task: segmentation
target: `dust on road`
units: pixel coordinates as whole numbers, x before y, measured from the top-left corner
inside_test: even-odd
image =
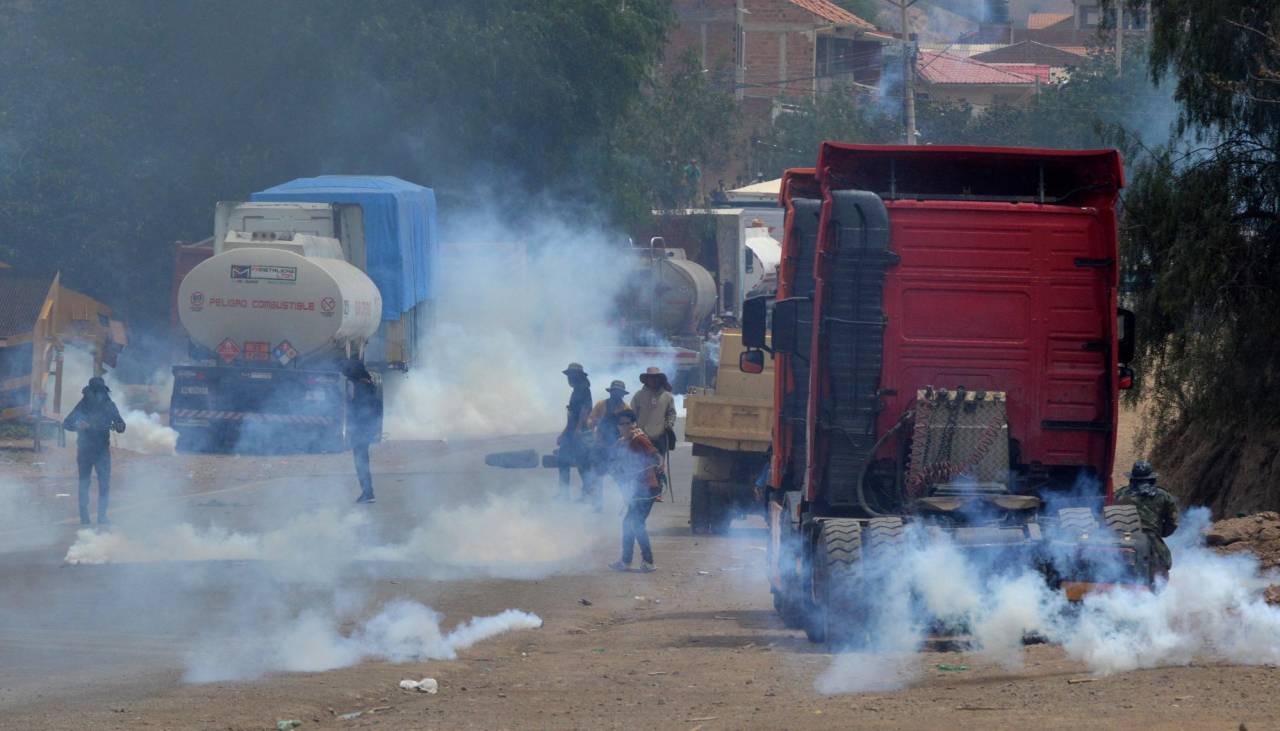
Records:
[[[610,512],[600,517],[603,533],[578,560],[539,578],[432,578],[437,574],[400,563],[362,563],[339,578],[369,593],[372,607],[397,598],[417,601],[441,613],[444,630],[471,618],[517,608],[542,617],[542,628],[509,632],[462,650],[457,660],[399,663],[376,661],[324,672],[272,672],[255,681],[184,684],[183,657],[191,645],[192,617],[166,618],[166,601],[197,600],[209,608],[198,621],[214,623],[232,598],[219,595],[220,574],[275,570],[256,561],[182,562],[63,567],[61,560],[74,537],[74,526],[63,524],[50,544],[0,556],[0,646],[7,661],[0,668],[0,729],[272,728],[278,719],[299,719],[306,728],[828,728],[832,727],[929,728],[961,724],[983,728],[1220,728],[1280,726],[1280,675],[1274,668],[1203,665],[1138,671],[1096,679],[1052,645],[1028,646],[1023,667],[1011,670],[965,652],[921,652],[905,660],[918,677],[908,688],[891,692],[825,696],[815,692],[815,680],[834,658],[776,620],[762,571],[764,532],[757,518],[726,537],[693,536],[687,528],[688,447],[672,460],[678,500],[658,505],[650,521],[659,571],[650,575],[608,573],[620,520]],[[315,509],[347,502],[354,489],[346,454],[302,459],[205,457],[129,458],[118,461],[118,524],[154,515],[183,516],[208,524],[259,528],[283,516],[281,506]],[[423,509],[473,504],[531,478],[543,481],[547,497],[553,492],[554,473],[505,471],[482,465],[484,451],[546,446],[544,437],[495,440],[455,445],[387,444],[377,454],[379,499],[373,518],[392,535],[404,537]],[[9,464],[4,472],[31,480],[39,500],[73,514],[64,497],[74,476],[64,453],[50,452],[44,465]],[[95,600],[130,576],[141,576],[143,587],[169,586],[169,592],[143,593],[98,617]],[[399,680],[427,677],[440,681],[436,696],[398,688]],[[174,485],[170,494],[130,489],[145,478]],[[307,592],[290,592],[281,603],[306,604]]]

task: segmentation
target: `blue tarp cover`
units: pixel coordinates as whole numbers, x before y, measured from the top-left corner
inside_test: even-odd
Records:
[[[328,175],[309,178],[301,178],[252,194],[250,200],[264,202],[300,202],[358,204],[362,207],[366,248],[367,273],[380,290],[383,302],[383,320],[397,320],[416,305],[434,297],[438,244],[436,200],[432,190],[391,176],[356,176]]]

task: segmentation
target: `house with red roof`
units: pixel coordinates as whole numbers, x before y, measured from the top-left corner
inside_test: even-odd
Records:
[[[670,34],[664,62],[670,66],[692,50],[699,62],[725,88],[731,88],[742,102],[748,121],[767,122],[780,104],[805,98],[835,86],[861,85],[871,89],[878,85],[883,65],[882,46],[893,38],[878,31],[874,24],[847,11],[830,0],[674,0],[677,24]]]
[[[921,50],[916,59],[917,93],[932,100],[968,104],[976,114],[996,105],[1021,105],[1027,103],[1051,77],[1051,67],[1033,64],[993,64],[943,52]]]

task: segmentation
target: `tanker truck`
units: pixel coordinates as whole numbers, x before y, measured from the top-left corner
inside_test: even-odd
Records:
[[[603,361],[613,367],[652,364],[672,369],[668,374],[676,393],[683,393],[689,384],[702,384],[705,358],[701,333],[713,314],[716,302],[716,284],[707,269],[688,258],[683,248],[667,248],[660,237],[654,237],[648,247],[630,247],[623,265],[629,267],[624,287],[616,299],[616,321],[621,331],[621,345],[600,356]]]
[[[346,384],[340,367],[347,357],[362,357],[379,386],[387,372],[406,369],[413,363],[416,337],[429,322],[436,246],[434,196],[430,189],[388,177],[325,176],[298,180],[252,195],[251,201],[218,203],[209,255],[184,274],[176,289],[175,309],[189,342],[187,362],[175,365],[170,417],[181,451],[335,451],[345,448]]]

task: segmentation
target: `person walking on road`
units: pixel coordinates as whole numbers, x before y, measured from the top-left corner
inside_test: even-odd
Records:
[[[672,388],[665,374],[657,367],[650,367],[639,378],[644,387],[633,396],[630,405],[636,416],[637,425],[653,445],[657,448],[665,463],[670,450],[675,444],[675,434],[676,412]]]
[[[1139,459],[1128,474],[1129,483],[1115,492],[1115,504],[1130,504],[1136,506],[1141,522],[1143,531],[1152,543],[1155,561],[1154,574],[1167,576],[1172,564],[1171,552],[1163,539],[1173,534],[1178,526],[1179,516],[1178,505],[1172,495],[1156,485],[1158,476],[1150,463]]]
[[[588,427],[594,432],[594,445],[591,469],[592,473],[591,482],[595,500],[595,508],[598,513],[602,508],[604,479],[611,471],[613,450],[621,435],[618,425],[617,414],[628,407],[624,398],[628,393],[622,380],[613,380],[607,390],[609,398],[596,402],[588,418]]]
[[[102,525],[110,524],[107,516],[109,499],[111,468],[110,445],[110,432],[123,433],[127,427],[110,396],[110,390],[101,377],[92,377],[82,391],[82,398],[64,420],[64,429],[77,433],[77,463],[79,475],[79,515],[81,525],[90,525],[89,504],[89,490],[92,472],[96,470],[98,482],[97,524]]]
[[[636,424],[636,414],[629,408],[617,413],[618,427],[621,434],[616,446],[615,461],[617,475],[624,488],[624,493],[629,501],[623,522],[622,555],[620,560],[609,565],[615,571],[629,571],[635,543],[639,545],[641,553],[641,572],[655,571],[652,549],[646,527],[646,522],[654,503],[661,499],[663,462],[658,451]]]
[[[590,458],[591,436],[588,421],[593,406],[588,375],[580,363],[570,363],[563,372],[572,390],[567,407],[566,424],[557,439],[560,488],[560,498],[567,501],[570,497],[571,469],[576,466],[583,485],[583,497],[591,490]]]
[[[381,392],[363,362],[353,357],[345,364],[344,373],[351,385],[351,396],[347,411],[347,436],[352,449],[356,473],[361,489],[356,504],[373,504],[375,500],[371,474],[369,452],[371,444],[381,440],[383,417],[383,402]]]

